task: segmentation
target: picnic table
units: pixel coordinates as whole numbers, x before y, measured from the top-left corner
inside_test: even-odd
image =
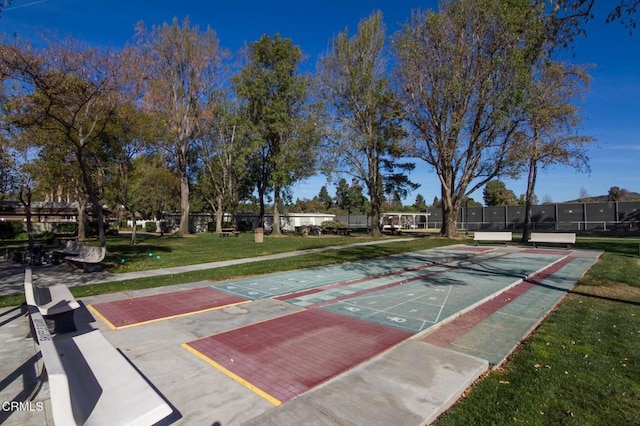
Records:
[[[44,249],[42,245],[34,245],[31,249],[27,246],[21,247],[17,249],[12,250],[7,247],[5,254],[5,258],[10,258],[15,262],[23,264],[36,265],[41,265],[45,257]]]
[[[328,233],[336,235],[351,235],[351,229],[349,228],[343,227],[345,228],[339,227],[326,227],[322,228],[322,233],[328,234]]]
[[[221,232],[219,234],[220,237],[226,237],[235,236],[235,237],[239,236],[239,231],[236,231],[235,227],[231,227],[227,228],[221,228]]]

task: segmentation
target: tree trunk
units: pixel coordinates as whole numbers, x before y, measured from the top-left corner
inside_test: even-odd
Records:
[[[136,244],[137,232],[137,228],[135,214],[134,212],[131,212],[130,215],[132,223],[132,228],[131,239],[130,243],[132,246]]]
[[[102,247],[106,247],[106,240],[104,228],[104,218],[102,205],[97,195],[91,175],[91,167],[87,161],[85,148],[86,140],[80,139],[76,155],[80,167],[86,195],[96,211],[98,223],[99,240]],[[78,236],[80,239],[80,232]]]
[[[441,235],[450,238],[455,238],[457,235],[457,211],[449,202],[448,206],[444,201],[442,205],[442,209],[443,221],[441,231]]]
[[[181,216],[180,220],[179,233],[182,237],[190,234],[189,223],[190,206],[189,203],[189,187],[188,176],[186,175],[186,171],[182,171],[180,177],[181,199]]]
[[[215,210],[216,224],[216,232],[220,233],[222,229],[223,215],[223,200],[222,196],[217,196],[216,199],[217,206]]]
[[[457,215],[460,203],[460,200],[454,197],[452,191],[449,191],[443,184],[441,187],[441,192],[442,214],[443,220],[440,234],[445,237],[452,238],[456,237],[458,232],[457,225]]]
[[[259,208],[259,216],[258,227],[260,227],[264,229],[265,221],[265,205],[264,200],[265,190],[263,186],[259,184],[257,190],[258,188]]]
[[[381,230],[379,226],[380,220],[381,192],[382,185],[379,183],[382,179],[379,172],[380,164],[379,153],[374,149],[370,149],[368,156],[368,161],[369,165],[368,170],[368,180],[367,185],[370,199],[372,223],[371,232],[371,237],[380,237],[382,234]],[[370,126],[369,133],[370,146],[376,146],[376,138]]]
[[[379,224],[380,224],[380,201],[378,196],[373,194],[370,195],[371,199],[371,210],[372,224],[370,236],[374,237],[380,237],[382,234]]]
[[[97,214],[97,219],[98,231],[99,239],[101,247],[106,247],[106,236],[104,228],[104,214],[103,210],[102,205],[96,196],[90,193],[90,200]]]
[[[19,192],[19,197],[22,205],[25,211],[26,223],[28,239],[28,248],[30,253],[33,253],[34,242],[33,229],[31,209],[31,203],[32,195],[30,187],[21,186]]]
[[[273,218],[273,234],[277,236],[281,236],[280,217],[279,209],[280,195],[280,188],[276,188],[274,191],[274,195]]]
[[[82,200],[77,200],[78,206],[77,211],[78,209],[77,222],[78,227],[77,236],[78,240],[81,241],[86,240],[86,203]]]
[[[532,200],[534,195],[536,179],[537,179],[537,164],[536,160],[532,156],[530,160],[526,194],[525,201],[525,213],[522,240],[523,243],[527,243],[529,241],[531,233],[531,219]]]

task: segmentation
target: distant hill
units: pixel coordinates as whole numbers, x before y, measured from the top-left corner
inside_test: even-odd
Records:
[[[592,196],[563,202],[566,203],[578,203],[605,202],[609,202],[608,195],[602,195],[598,196]],[[627,191],[624,198],[617,201],[640,201],[640,193],[635,192]]]

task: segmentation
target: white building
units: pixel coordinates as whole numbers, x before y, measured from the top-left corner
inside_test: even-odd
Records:
[[[289,232],[293,232],[297,230],[302,226],[320,226],[325,221],[331,221],[335,220],[335,215],[323,213],[284,213],[280,215],[280,227],[282,231]],[[259,226],[259,215],[256,213],[237,213],[235,216],[235,223],[236,229],[242,229],[241,222],[250,223],[253,230]],[[265,216],[265,230],[271,230],[273,227],[273,214],[267,213]]]

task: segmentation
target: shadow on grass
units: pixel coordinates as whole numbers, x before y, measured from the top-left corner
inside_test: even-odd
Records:
[[[640,257],[640,244],[635,240],[629,240],[622,237],[618,238],[608,238],[600,240],[593,239],[593,240],[576,241],[575,247],[580,249],[599,250],[628,257]]]

